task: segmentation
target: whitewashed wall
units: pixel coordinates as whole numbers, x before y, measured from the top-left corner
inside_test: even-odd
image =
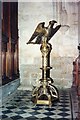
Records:
[[[22,87],[26,89],[32,89],[32,85],[36,82],[35,81],[40,79],[41,77],[41,70],[39,69],[41,66],[41,58],[40,45],[28,45],[26,44],[34,31],[38,23],[44,21],[46,24],[47,27],[49,20],[53,20],[51,19],[57,20],[58,24],[62,24],[69,25],[70,27],[66,32],[65,29],[67,28],[61,28],[50,41],[50,44],[51,42],[53,48],[51,52],[51,65],[53,68],[51,71],[51,76],[54,80],[54,84],[58,86],[59,87],[71,87],[72,79],[72,63],[75,58],[78,54],[77,46],[78,44],[78,11],[77,4],[75,3],[70,3],[66,2],[65,5],[63,2],[62,4],[53,2],[19,2],[19,16],[18,14],[19,22],[18,20],[19,26],[19,45],[20,49],[19,53],[20,65],[20,71]],[[65,8],[67,13],[65,15]]]

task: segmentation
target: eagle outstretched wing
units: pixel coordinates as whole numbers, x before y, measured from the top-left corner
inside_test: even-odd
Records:
[[[27,43],[28,44],[32,43],[32,39],[33,40],[40,34],[41,34],[44,28],[45,22],[42,22],[38,24],[35,30],[30,39]]]
[[[47,37],[47,42],[51,39],[56,32],[60,29],[61,25],[57,25],[55,28],[51,28]]]

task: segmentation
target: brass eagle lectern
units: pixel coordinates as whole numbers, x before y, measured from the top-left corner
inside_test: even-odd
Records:
[[[52,67],[50,65],[50,53],[52,49],[52,45],[49,42],[49,41],[54,34],[58,31],[61,26],[62,25],[57,25],[54,29],[53,26],[55,23],[58,23],[54,20],[50,21],[49,20],[49,24],[46,28],[44,25],[44,22],[38,24],[38,25],[33,34],[27,44],[41,44],[40,49],[42,56],[42,67],[40,68],[42,71],[42,77],[39,81],[39,86],[36,86],[33,91],[32,96],[32,101],[36,104],[43,104],[51,106],[52,105],[54,101],[59,100],[59,94],[57,89],[53,84],[54,81],[53,80],[50,76],[50,69],[52,69]],[[31,41],[35,38],[36,38],[36,41],[34,42]]]

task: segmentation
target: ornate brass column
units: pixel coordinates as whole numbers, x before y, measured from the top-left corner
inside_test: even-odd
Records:
[[[39,81],[40,83],[40,85],[36,87],[33,91],[32,98],[33,96],[33,102],[35,102],[37,104],[46,104],[50,106],[52,105],[52,102],[59,99],[59,96],[57,88],[53,85],[53,80],[54,79],[50,78],[50,69],[53,67],[50,67],[50,60],[49,56],[50,58],[50,54],[52,47],[53,46],[49,43],[47,43],[47,37],[42,37],[42,43],[40,48],[42,55],[42,68],[40,68],[42,71],[42,77]]]

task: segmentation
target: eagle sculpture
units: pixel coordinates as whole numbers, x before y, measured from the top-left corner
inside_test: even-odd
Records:
[[[47,37],[47,42],[52,38],[54,34],[58,31],[61,26],[62,25],[57,25],[54,29],[53,27],[55,23],[58,23],[54,20],[50,21],[49,20],[49,24],[46,28],[44,25],[45,25],[45,22],[42,22],[38,24],[35,30],[30,39],[27,43],[28,44],[41,44],[42,40],[43,35],[44,36]],[[31,42],[35,39],[36,37],[36,41],[35,42]]]

